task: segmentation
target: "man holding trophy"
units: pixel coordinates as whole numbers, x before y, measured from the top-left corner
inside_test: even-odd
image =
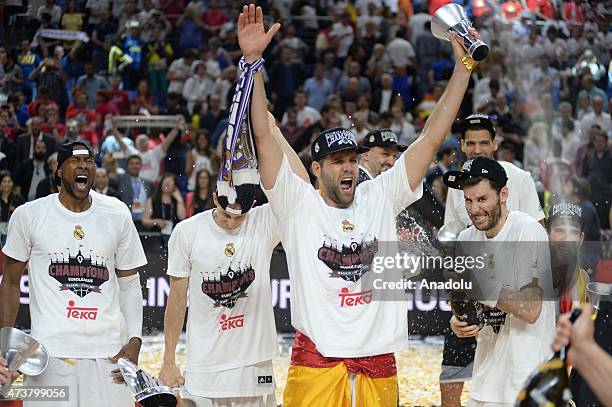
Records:
[[[147,263],[141,243],[127,207],[117,200],[91,191],[95,170],[93,154],[87,145],[77,141],[60,146],[56,182],[61,186],[59,193],[27,203],[16,210],[10,220],[6,245],[2,249],[5,256],[5,267],[0,289],[0,327],[10,327],[14,325],[18,313],[21,277],[27,265],[29,278],[31,329],[31,336],[46,348],[50,357],[46,370],[38,376],[25,376],[25,386],[68,386],[68,400],[53,402],[56,407],[73,407],[89,405],[134,407],[134,400],[129,388],[124,385],[116,363],[118,358],[125,357],[136,363],[140,349],[142,330],[142,294],[138,269]],[[9,376],[0,360],[0,382],[15,378]],[[26,399],[23,406],[39,405]]]
[[[397,374],[393,352],[404,349],[408,345],[406,311],[406,304],[402,301],[369,301],[360,290],[360,279],[369,269],[364,263],[353,263],[349,271],[332,261],[334,247],[344,245],[359,253],[375,241],[397,241],[395,215],[420,197],[422,180],[431,162],[450,129],[466,89],[475,59],[467,55],[463,43],[454,31],[450,37],[457,63],[446,90],[428,121],[422,135],[402,154],[393,167],[375,179],[357,186],[358,154],[365,149],[358,146],[353,134],[348,129],[336,128],[322,133],[311,146],[314,173],[318,180],[319,191],[295,175],[290,167],[289,160],[275,142],[268,123],[265,93],[261,74],[255,74],[253,102],[251,107],[262,185],[279,224],[282,242],[286,252],[291,282],[292,323],[297,331],[283,402],[285,406],[340,405],[396,406],[398,397]],[[247,63],[258,61],[278,27],[274,27],[266,33],[261,9],[252,5],[244,7],[239,19],[238,36],[241,49]],[[477,33],[470,29],[470,37],[477,39]]]

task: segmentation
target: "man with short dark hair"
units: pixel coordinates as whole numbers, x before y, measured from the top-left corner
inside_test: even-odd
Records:
[[[36,199],[36,193],[39,183],[47,178],[49,174],[49,167],[46,161],[46,145],[42,140],[38,140],[35,144],[33,158],[21,162],[17,170],[15,181],[19,192],[27,202]]]
[[[58,151],[57,183],[61,185],[59,192],[18,207],[11,216],[6,244],[2,249],[5,256],[3,277],[0,287],[0,327],[14,326],[19,307],[20,282],[27,265],[29,278],[31,327],[31,335],[48,350],[49,362],[44,372],[37,376],[26,376],[24,386],[47,387],[67,386],[67,401],[52,404],[73,407],[96,404],[102,406],[134,407],[133,395],[122,380],[117,364],[119,358],[124,357],[137,364],[141,344],[143,299],[138,270],[147,263],[141,243],[127,208],[120,202],[91,191],[95,167],[93,152],[83,143],[64,144]],[[25,400],[24,407],[36,406],[38,402]]]
[[[475,341],[471,338],[466,339],[458,338],[450,332],[446,333],[443,354],[442,371],[440,377],[440,382],[443,406],[454,405],[459,402],[464,382],[470,379],[472,372]],[[506,204],[508,210],[525,212],[543,224],[544,217],[533,179],[529,173],[520,169],[511,163],[504,161],[498,161],[508,177],[508,198]],[[461,151],[466,154],[468,160],[478,157],[486,157],[491,158],[497,149],[497,144],[495,140],[496,131],[492,121],[486,114],[476,113],[465,118],[461,124]],[[457,222],[466,227],[472,223],[465,206],[464,197],[459,189],[448,188],[444,217],[444,225],[450,225]]]
[[[485,326],[470,325],[453,315],[450,322],[453,332],[460,338],[478,336],[470,394],[469,407],[513,405],[529,373],[549,356],[548,347],[554,336],[555,312],[554,301],[549,301],[552,291],[548,238],[545,229],[534,219],[524,212],[508,210],[507,205],[509,189],[507,185],[508,178],[501,164],[488,157],[479,156],[465,162],[461,171],[448,171],[444,177],[444,182],[448,187],[463,191],[466,210],[473,225],[459,234],[458,241],[463,255],[476,258],[484,255],[483,266],[470,272],[477,289],[469,291],[471,299],[480,303],[487,317]]]
[[[587,154],[584,163],[582,175],[587,178],[591,188],[591,199],[597,210],[602,229],[609,229],[609,214],[612,196],[612,157],[608,143],[608,135],[603,131],[599,131],[594,133],[593,146],[593,150]]]
[[[148,197],[152,196],[154,189],[153,185],[149,182],[140,177],[140,173],[142,165],[142,158],[138,155],[132,155],[127,158],[127,169],[126,173],[117,177],[118,188],[118,192],[121,200],[130,208],[133,220],[139,227],[142,217],[146,201]]]

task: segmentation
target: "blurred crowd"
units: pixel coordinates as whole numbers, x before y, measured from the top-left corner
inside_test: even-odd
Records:
[[[97,192],[116,196],[130,206],[135,223],[143,229],[165,230],[185,218],[214,206],[212,198],[229,105],[239,73],[237,65],[241,55],[236,36],[236,20],[243,2],[164,0],[5,0],[0,7],[3,19],[0,52],[0,160],[1,224],[5,224],[17,205],[55,192],[56,146],[79,139],[85,141],[96,151],[98,168],[94,185]],[[497,159],[508,161],[530,172],[539,185],[543,207],[557,195],[587,208],[587,240],[606,238],[610,225],[610,201],[612,194],[612,160],[610,154],[612,77],[610,73],[610,1],[523,0],[519,1],[459,0],[490,49],[489,57],[475,68],[460,114],[462,118],[473,112],[487,113],[496,123]],[[443,92],[454,66],[450,44],[434,38],[430,29],[432,13],[451,0],[270,0],[261,2],[267,23],[281,22],[283,26],[264,56],[267,92],[273,112],[286,139],[309,166],[310,143],[322,130],[342,125],[353,130],[359,140],[375,128],[391,128],[407,146],[415,140]],[[453,128],[425,180],[442,203],[447,199],[441,175],[463,163],[458,129]],[[164,128],[144,127],[113,118],[127,116],[181,115],[184,119]]]

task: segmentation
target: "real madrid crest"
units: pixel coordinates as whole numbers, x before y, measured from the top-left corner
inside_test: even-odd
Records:
[[[356,226],[347,220],[343,220],[342,222],[342,226],[343,232],[348,233],[354,231],[355,227]]]
[[[232,257],[235,253],[235,248],[233,243],[227,243],[225,247],[225,251],[224,252],[227,257]]]
[[[373,135],[371,135],[369,139],[370,142],[374,142],[375,140],[375,136]]]
[[[73,235],[75,239],[79,240],[83,240],[85,236],[82,226],[78,225],[76,225],[73,231]]]
[[[320,150],[319,144],[317,142],[314,147],[315,154],[316,152],[317,154]]]

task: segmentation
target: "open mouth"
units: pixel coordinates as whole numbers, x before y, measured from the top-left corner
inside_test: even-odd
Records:
[[[473,219],[474,223],[480,224],[487,220],[487,215],[483,214],[481,215],[477,215],[473,216]]]
[[[352,189],[354,180],[353,179],[352,177],[345,177],[341,179],[340,184],[340,189],[343,191],[349,191]]]
[[[75,183],[77,188],[82,190],[86,190],[87,186],[88,177],[85,175],[77,175],[75,179]]]

